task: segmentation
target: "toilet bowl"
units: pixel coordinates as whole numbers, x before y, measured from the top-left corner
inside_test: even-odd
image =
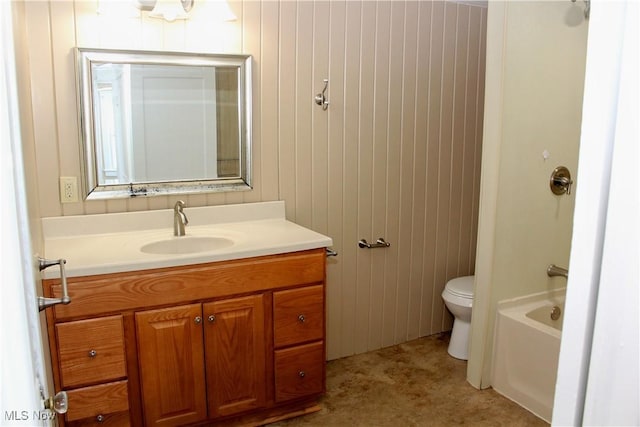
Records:
[[[469,337],[473,298],[473,290],[474,276],[465,276],[452,279],[447,283],[443,292],[442,297],[448,310],[454,315],[454,322],[450,342],[448,349],[448,353],[455,358],[463,360],[468,360],[468,351]]]

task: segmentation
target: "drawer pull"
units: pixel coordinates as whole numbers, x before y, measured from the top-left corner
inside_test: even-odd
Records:
[[[96,416],[96,420],[99,424],[100,423],[104,422],[105,418],[102,414]]]
[[[301,314],[298,316],[298,320],[302,323],[304,323],[306,319],[306,317],[302,314]]]
[[[93,349],[88,352],[88,356],[91,358],[95,358],[97,355],[97,351]]]
[[[215,322],[216,318],[215,315],[209,315],[208,317],[208,321],[211,323]]]
[[[304,378],[306,374],[304,371],[299,371],[298,374],[300,378]]]
[[[202,319],[200,316],[196,316],[194,320],[195,323],[199,325],[200,323],[201,325]]]

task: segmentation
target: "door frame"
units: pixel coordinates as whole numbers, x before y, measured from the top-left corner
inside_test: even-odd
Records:
[[[3,60],[0,69],[0,160],[3,164],[0,168],[0,232],[2,243],[0,247],[0,275],[2,282],[0,289],[0,299],[3,305],[0,316],[0,356],[2,363],[0,390],[0,425],[35,425],[44,426],[53,425],[55,414],[44,409],[43,400],[49,396],[48,386],[49,382],[48,373],[46,369],[36,290],[39,282],[39,272],[36,259],[33,253],[29,218],[20,126],[20,112],[18,104],[15,51],[14,47],[13,2],[0,2],[0,54]]]

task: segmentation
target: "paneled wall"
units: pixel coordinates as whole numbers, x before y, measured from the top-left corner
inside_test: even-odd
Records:
[[[190,21],[169,23],[146,17],[126,17],[104,7],[125,2],[102,2],[103,14],[96,14],[97,1],[25,2],[30,69],[24,70],[31,80],[38,190],[42,217],[170,208],[178,197],[165,197],[59,204],[58,176],[81,176],[73,54],[73,46],[138,49],[244,53],[253,54],[253,121],[254,189],[249,192],[187,196],[187,206],[285,200],[288,219],[332,237],[339,256],[328,261],[328,358],[353,354],[449,329],[452,322],[439,296],[447,279],[474,272],[484,91],[484,36],[486,29],[486,8],[451,2],[412,1],[230,1],[237,22],[216,22],[214,1],[197,0]],[[391,242],[391,248],[374,250],[358,249],[357,242],[361,237],[373,242],[380,236]],[[324,112],[312,99],[322,89],[322,79],[329,78],[329,109]]]

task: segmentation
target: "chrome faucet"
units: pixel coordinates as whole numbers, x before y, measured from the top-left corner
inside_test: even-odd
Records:
[[[561,276],[568,279],[568,270],[557,266],[554,264],[552,264],[548,266],[547,270],[547,274],[550,278],[551,277]]]
[[[183,210],[186,205],[183,201],[180,200],[175,203],[174,209],[174,236],[185,236],[185,227],[188,223],[188,220]]]

